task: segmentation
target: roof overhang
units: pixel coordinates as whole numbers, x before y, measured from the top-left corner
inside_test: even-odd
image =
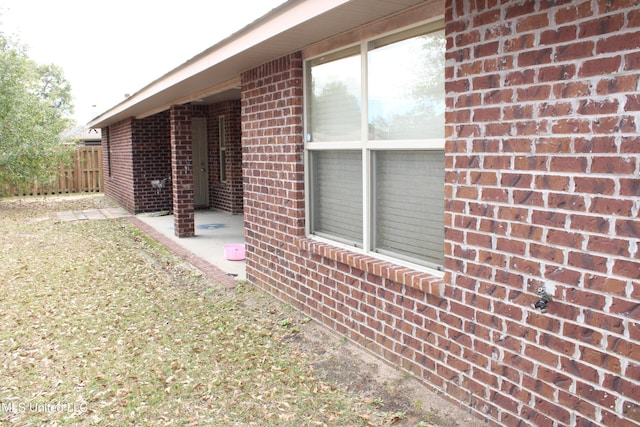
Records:
[[[207,99],[208,102],[240,98],[240,74],[244,71],[304,48],[308,46],[418,5],[432,2],[423,0],[288,0],[288,1],[234,34],[194,57],[143,88],[131,96],[90,121],[89,126],[94,128],[107,126],[130,117],[143,118],[165,110],[171,106]]]

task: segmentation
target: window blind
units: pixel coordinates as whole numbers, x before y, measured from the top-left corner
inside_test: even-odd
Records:
[[[360,151],[323,151],[311,151],[311,176],[313,192],[311,211],[311,230],[313,234],[330,237],[351,244],[361,247],[363,238],[362,207],[362,160]]]
[[[443,249],[444,231],[444,151],[377,151],[374,155],[374,230],[373,249],[378,252],[390,254],[412,260],[442,265],[444,261]]]

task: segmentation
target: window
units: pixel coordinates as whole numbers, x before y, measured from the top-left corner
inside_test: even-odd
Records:
[[[218,116],[219,132],[219,166],[220,174],[219,176],[220,182],[226,182],[227,179],[226,174],[226,139],[225,116]]]
[[[106,142],[106,148],[105,146],[106,151],[107,161],[107,169],[108,177],[112,177],[112,155],[111,146],[110,133],[110,129],[111,128],[107,127],[103,129],[103,138]]]
[[[309,234],[364,251],[434,268],[441,268],[444,261],[444,69],[445,36],[441,25],[425,26],[376,40],[365,41],[358,46],[305,62],[306,85],[305,152],[308,195],[307,230]]]

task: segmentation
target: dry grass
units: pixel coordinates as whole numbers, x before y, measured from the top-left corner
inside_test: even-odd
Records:
[[[124,220],[88,221],[67,223],[54,220],[48,212],[96,207],[103,199],[92,197],[62,202],[39,199],[28,202],[0,200],[0,425],[35,425],[279,425],[304,426],[321,425],[389,425],[398,414],[384,414],[375,410],[375,402],[365,402],[360,396],[324,382],[315,375],[306,357],[284,341],[306,320],[247,285],[228,291],[155,244]]]

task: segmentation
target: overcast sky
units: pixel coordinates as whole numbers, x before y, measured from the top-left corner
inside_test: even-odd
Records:
[[[62,67],[66,78],[71,82],[75,107],[75,118],[81,125],[123,100],[125,94],[132,94],[199,53],[250,23],[286,0],[186,0],[175,2],[152,0],[0,0],[0,30],[7,35],[13,35],[29,47],[29,56],[40,64],[53,63]]]

